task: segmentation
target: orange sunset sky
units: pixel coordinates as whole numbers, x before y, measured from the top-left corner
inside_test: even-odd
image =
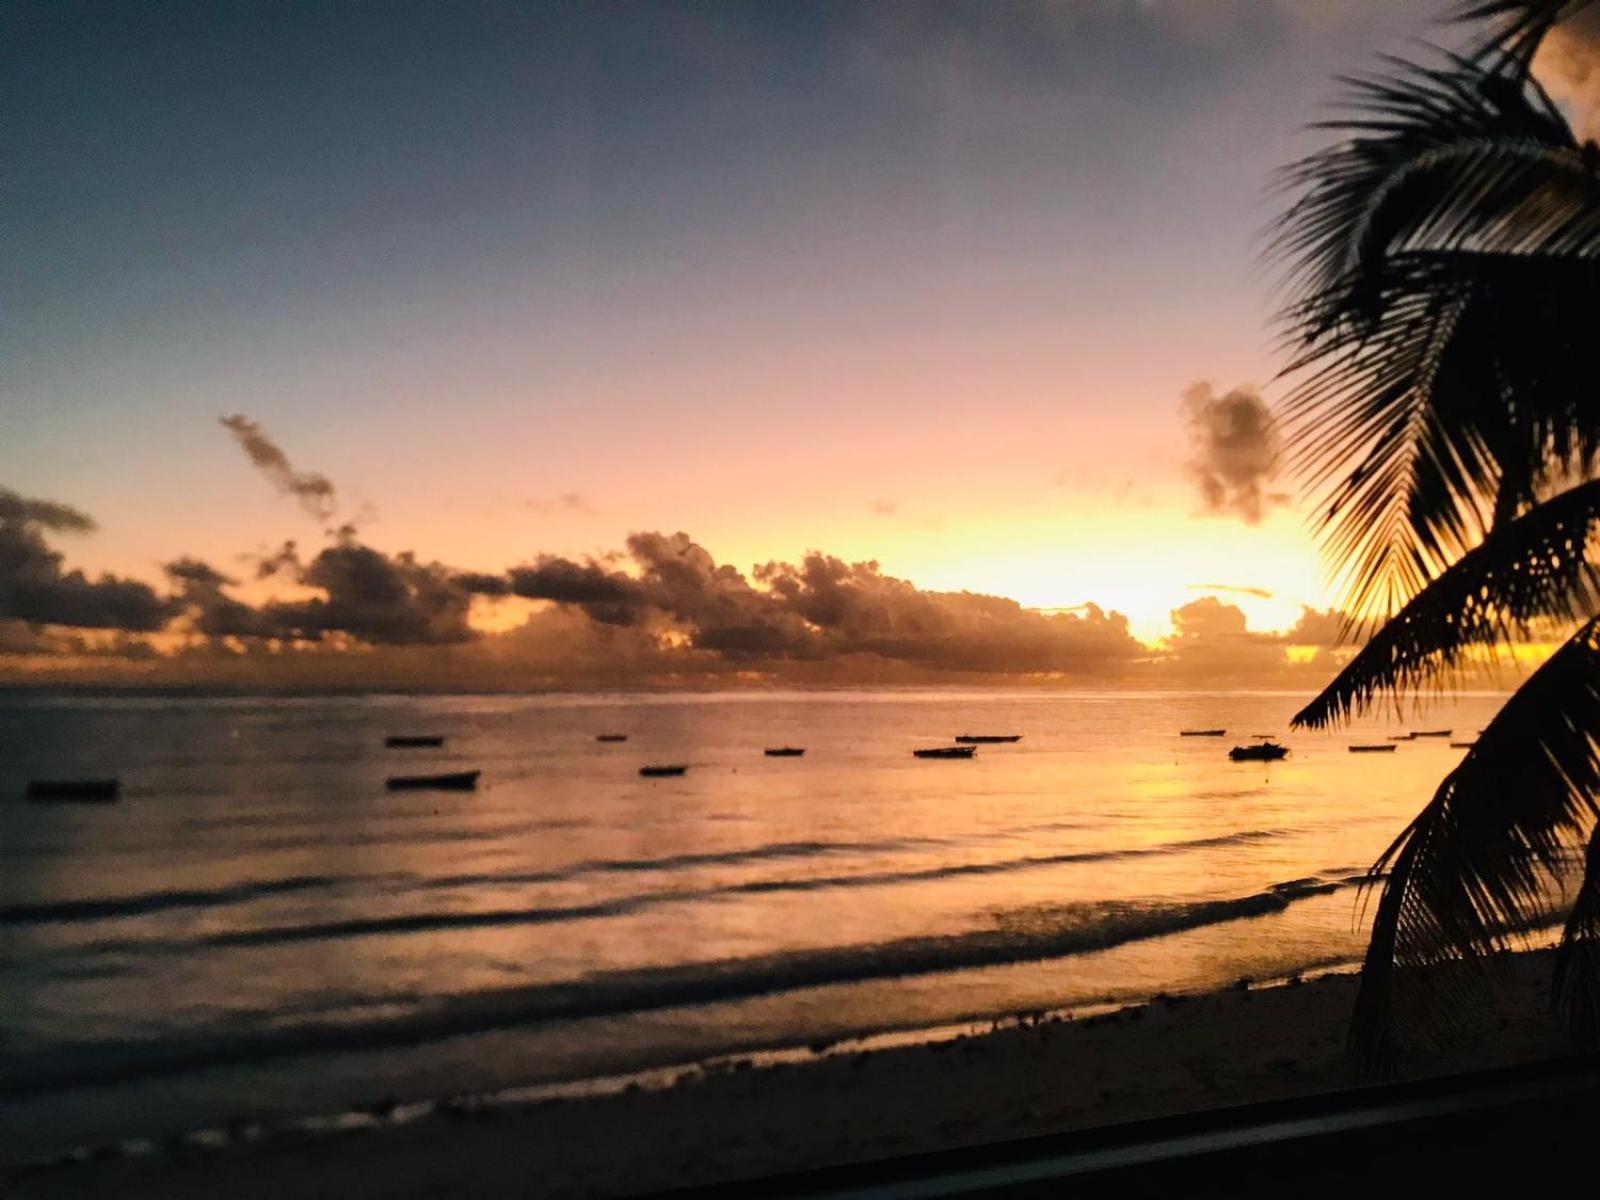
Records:
[[[1215,671],[1269,684],[1324,670],[1336,595],[1256,394],[1274,400],[1273,276],[1260,257],[1274,170],[1316,145],[1333,76],[1419,35],[1450,42],[1439,5],[1198,0],[1086,0],[1082,3],[488,6],[469,20],[439,5],[169,6],[111,11],[92,25],[46,9],[0,17],[10,109],[0,379],[0,679],[529,686],[719,678],[897,682],[1013,676],[1162,681]]]

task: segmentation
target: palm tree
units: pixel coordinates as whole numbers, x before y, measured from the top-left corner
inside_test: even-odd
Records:
[[[1295,197],[1277,228],[1272,249],[1286,263],[1289,457],[1316,499],[1319,530],[1343,580],[1351,634],[1372,633],[1336,679],[1294,718],[1298,727],[1322,728],[1424,687],[1439,688],[1494,649],[1554,628],[1570,636],[1503,706],[1453,772],[1372,869],[1371,884],[1382,883],[1353,1022],[1352,1041],[1373,1067],[1391,1066],[1398,1045],[1425,1034],[1483,974],[1510,934],[1547,922],[1550,885],[1581,854],[1584,870],[1558,951],[1554,999],[1581,1045],[1600,1039],[1600,562],[1594,554],[1600,507],[1600,147],[1580,141],[1530,70],[1545,35],[1592,0],[1478,0],[1461,15],[1488,30],[1475,48],[1427,64],[1388,58],[1383,75],[1347,80],[1349,112],[1331,124],[1341,140],[1288,168],[1284,181]]]

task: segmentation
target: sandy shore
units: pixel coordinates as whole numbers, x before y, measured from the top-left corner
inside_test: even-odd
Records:
[[[6,1181],[5,1194],[18,1196],[303,1197],[610,1196],[973,1144],[1360,1086],[1344,1040],[1356,981],[1334,976],[1299,985],[1155,1001],[1094,1017],[1012,1025],[976,1037],[693,1075],[668,1088],[527,1104],[444,1105],[416,1119],[334,1134],[236,1137],[223,1144],[71,1164]],[[1402,1072],[1411,1077],[1534,1061],[1567,1053],[1568,1045],[1548,1010],[1549,954],[1516,955],[1503,996],[1476,1012],[1434,1054],[1405,1063]]]

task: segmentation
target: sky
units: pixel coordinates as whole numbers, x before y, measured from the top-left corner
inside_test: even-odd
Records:
[[[0,676],[355,679],[543,684],[676,677],[692,660],[722,673],[891,682],[938,670],[1099,678],[1177,659],[1209,630],[1279,670],[1315,657],[1334,598],[1296,483],[1276,471],[1274,295],[1260,233],[1281,205],[1272,172],[1318,144],[1337,72],[1371,68],[1376,53],[1459,36],[1435,20],[1449,5],[1273,0],[1083,0],[1077,3],[280,4],[148,6],[11,3],[0,12],[0,86],[8,100],[0,255],[0,549],[34,573],[0,621]]]

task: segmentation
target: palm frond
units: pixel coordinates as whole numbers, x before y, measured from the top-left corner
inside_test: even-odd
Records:
[[[1583,483],[1494,529],[1481,543],[1450,566],[1375,633],[1327,687],[1292,719],[1295,727],[1323,728],[1366,710],[1376,695],[1411,689],[1454,668],[1468,648],[1492,646],[1529,635],[1529,622],[1544,618],[1570,622],[1591,614],[1600,603],[1600,574],[1585,552],[1600,525],[1600,480]]]
[[[1348,138],[1292,167],[1285,182],[1303,192],[1280,223],[1271,251],[1287,262],[1292,301],[1282,310],[1295,384],[1283,405],[1291,465],[1316,496],[1329,555],[1344,568],[1343,607],[1364,614],[1394,611],[1501,519],[1526,504],[1551,443],[1600,445],[1600,405],[1593,404],[1592,371],[1570,386],[1573,376],[1544,366],[1578,354],[1592,366],[1600,358],[1588,330],[1573,327],[1600,299],[1600,178],[1548,97],[1533,82],[1516,83],[1479,63],[1458,58],[1437,69],[1394,60],[1395,78],[1354,80],[1353,115],[1336,125]]]
[[[1485,956],[1506,946],[1507,932],[1529,926],[1541,918],[1540,903],[1567,847],[1595,817],[1593,796],[1600,781],[1600,620],[1590,620],[1509,699],[1428,804],[1373,867],[1370,880],[1385,879],[1364,964],[1352,1029],[1352,1041],[1368,1063],[1382,1070],[1393,1065],[1397,1041],[1412,1031],[1395,999],[1401,982],[1444,999],[1430,1009],[1436,1015],[1460,1005],[1483,968]]]
[[[1269,254],[1289,264],[1291,287],[1317,293],[1347,280],[1376,198],[1386,197],[1396,180],[1436,155],[1455,149],[1505,144],[1573,148],[1575,139],[1561,113],[1537,85],[1518,83],[1478,61],[1447,55],[1437,67],[1393,57],[1383,59],[1390,74],[1343,78],[1346,91],[1337,103],[1343,113],[1319,126],[1339,136],[1334,143],[1292,164],[1278,174],[1279,189],[1299,196],[1276,224],[1268,244]]]
[[[1468,0],[1459,15],[1460,20],[1485,23],[1488,29],[1476,52],[1481,56],[1502,57],[1526,70],[1538,46],[1551,27],[1590,5],[1594,0]]]
[[[1592,1050],[1600,1046],[1600,825],[1591,836],[1585,859],[1585,872],[1565,927],[1554,976],[1554,997],[1558,1010],[1565,1014],[1574,1042],[1582,1048]]]
[[[1290,368],[1309,369],[1279,407],[1290,434],[1287,463],[1316,498],[1325,550],[1344,567],[1343,608],[1364,615],[1394,611],[1494,526],[1532,501],[1550,463],[1584,471],[1600,456],[1600,343],[1592,334],[1592,315],[1600,305],[1600,258],[1542,257],[1451,251],[1413,252],[1389,265],[1384,319],[1369,332],[1344,326]]]

